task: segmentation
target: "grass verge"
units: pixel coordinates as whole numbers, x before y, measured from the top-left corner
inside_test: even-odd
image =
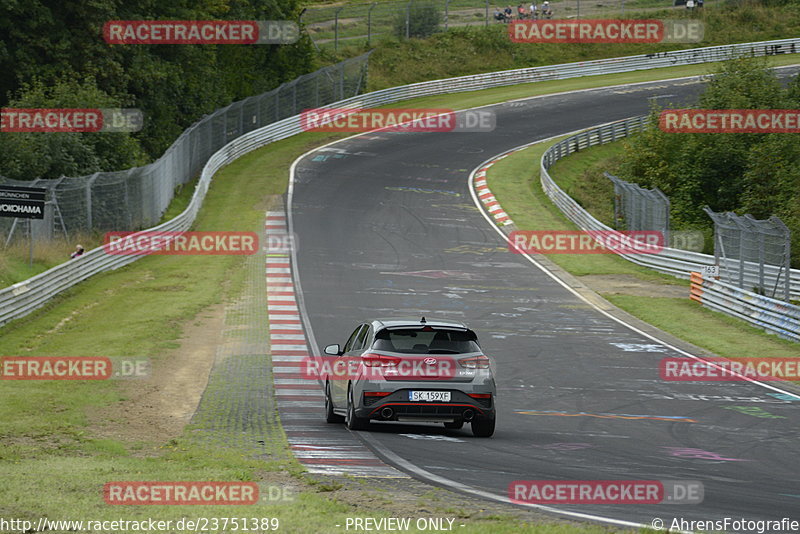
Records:
[[[575,90],[652,81],[689,76],[710,74],[716,62],[697,65],[687,65],[642,71],[531,83],[456,94],[432,96],[391,104],[384,107],[447,107],[451,109],[464,109],[494,104],[500,102]],[[79,241],[88,250],[102,244],[102,234],[74,237],[68,242],[55,242],[50,245],[35,248],[33,265],[28,264],[27,244],[21,243],[4,251],[0,258],[0,288],[9,286],[45,271],[65,261]],[[193,182],[180,188],[163,218],[162,222],[177,215],[188,205],[193,189]],[[768,61],[769,66],[793,65],[800,62],[800,58],[793,55],[769,56]]]
[[[0,413],[0,516],[35,519],[41,516],[68,518],[117,519],[124,512],[125,518],[171,519],[202,516],[230,517],[241,514],[241,509],[193,507],[126,507],[123,511],[104,505],[101,485],[108,480],[239,480],[267,482],[298,474],[301,468],[293,459],[258,460],[230,450],[202,447],[185,435],[165,445],[157,455],[148,458],[137,454],[137,446],[110,439],[95,438],[85,415],[90,408],[118,403],[123,397],[113,382],[1,382]],[[58,297],[45,308],[2,328],[1,355],[142,356],[158,359],[177,347],[181,332],[203,309],[238,295],[244,285],[243,261],[235,257],[147,257],[115,272],[98,275]],[[254,230],[261,226],[266,196],[285,192],[289,164],[304,151],[341,136],[305,134],[272,144],[237,160],[216,175],[194,230]],[[329,497],[330,488],[301,482],[302,489],[292,502],[249,506],[246,513],[261,517],[279,517],[283,532],[336,532],[334,525],[353,513],[353,505]],[[523,96],[656,78],[655,71],[581,80],[571,80],[428,99],[440,105],[462,108]],[[522,162],[516,156],[503,161],[519,165],[511,175],[514,181],[492,184],[499,196],[504,188],[523,199],[515,208],[511,199],[501,200],[519,223],[532,216],[528,224],[558,223],[558,215],[547,202],[538,210],[530,210],[535,191],[530,163],[537,155],[529,153]],[[535,532],[559,534],[563,532],[606,532],[602,527],[521,524],[510,518],[497,517],[468,521],[462,532]],[[623,269],[645,278],[660,276],[627,264],[602,263],[584,268],[586,272],[616,272]],[[367,511],[377,517],[386,513],[378,503]],[[616,258],[598,257],[597,262],[613,262]],[[288,446],[282,439],[275,447],[286,450]],[[670,69],[666,76],[676,76],[676,69]]]
[[[278,518],[281,532],[339,532],[349,516],[392,517],[391,500],[355,504],[333,497],[338,488],[313,482],[302,475],[303,468],[293,458],[280,429],[273,429],[275,458],[259,459],[236,450],[206,446],[192,439],[190,426],[182,436],[163,445],[156,454],[141,455],[142,444],[95,438],[86,413],[91,409],[125,400],[115,381],[2,381],[0,408],[0,517],[37,521],[39,517],[78,520],[177,520],[181,518],[214,517]],[[151,256],[119,270],[96,276],[51,303],[48,307],[3,328],[0,355],[60,355],[148,357],[157,360],[176,348],[182,332],[206,307],[237,297],[244,285],[243,259],[235,256]],[[262,225],[266,197],[285,193],[289,164],[306,150],[330,140],[330,136],[308,134],[276,143],[243,157],[218,173],[195,225],[196,230],[256,230]],[[107,506],[102,499],[103,483],[128,480],[193,480],[254,481],[263,486],[292,487],[290,502],[265,502],[246,507],[222,506]],[[479,532],[564,534],[568,532],[603,533],[606,529],[596,526],[579,527],[555,523],[525,524],[510,516],[492,515],[469,519],[475,511],[459,511],[429,503],[424,508],[465,524],[459,532]],[[184,532],[174,527],[166,532]]]
[[[704,308],[688,299],[688,282],[654,272],[631,263],[614,255],[585,255],[553,254],[547,258],[579,278],[591,275],[627,275],[643,281],[686,286],[686,298],[649,297],[601,292],[602,296],[623,310],[666,332],[724,357],[797,357],[799,350],[797,344],[777,338],[734,318]],[[539,183],[539,162],[544,150],[565,137],[537,144],[515,153],[493,165],[487,175],[488,185],[504,209],[521,230],[572,230],[577,229],[544,194]],[[585,171],[614,151],[605,147],[594,147],[569,156],[561,161],[551,174],[560,183],[575,185]]]

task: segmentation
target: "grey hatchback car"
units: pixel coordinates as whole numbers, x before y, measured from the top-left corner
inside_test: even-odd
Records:
[[[376,319],[364,322],[355,329],[343,347],[337,344],[326,346],[321,376],[324,380],[326,420],[330,423],[345,422],[351,430],[365,429],[370,421],[441,422],[447,429],[460,429],[466,421],[470,423],[473,434],[478,437],[491,437],[495,429],[496,386],[491,362],[479,346],[476,334],[463,323],[446,320],[427,320],[423,317]]]

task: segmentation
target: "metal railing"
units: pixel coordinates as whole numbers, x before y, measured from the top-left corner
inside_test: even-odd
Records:
[[[369,108],[419,97],[470,91],[542,81],[652,69],[680,65],[720,61],[738,55],[764,56],[800,52],[800,38],[664,52],[540,67],[527,68],[417,83],[381,90],[345,99],[326,106],[333,108],[360,107]],[[95,274],[131,263],[141,256],[107,256],[101,247],[86,253],[81,259],[71,261],[0,291],[0,325],[20,317],[41,306],[55,295]],[[201,205],[212,176],[218,169],[242,155],[270,143],[302,132],[300,117],[296,115],[244,134],[233,140],[214,153],[205,165],[189,207],[174,219],[151,230],[181,231],[190,227]],[[578,138],[577,143],[586,142]],[[684,272],[676,268],[674,272]]]
[[[186,129],[158,159],[147,165],[119,171],[95,173],[87,176],[36,180],[36,187],[46,188],[51,202],[45,209],[46,220],[33,222],[34,234],[51,235],[51,229],[41,227],[53,223],[53,208],[58,205],[59,221],[63,223],[65,233],[104,231],[131,231],[158,224],[173,198],[177,186],[185,184],[197,177],[204,165],[215,152],[241,135],[297,114],[305,109],[318,107],[360,93],[364,85],[368,53],[299,77],[270,91],[232,103],[207,115]],[[10,233],[12,218],[0,218],[0,234]],[[9,185],[32,185],[24,181],[4,180]]]
[[[716,280],[706,278],[700,273],[691,273],[691,281],[690,298],[711,309],[736,317],[785,339],[800,343],[800,307],[756,294]]]
[[[540,164],[540,180],[543,190],[564,215],[583,230],[613,231],[613,229],[595,218],[557,185],[547,170],[558,160],[579,150],[615,141],[642,130],[647,123],[648,116],[640,116],[608,124],[579,133],[557,143],[544,152]],[[748,314],[742,311],[745,302],[758,301],[762,307],[774,314],[792,307],[784,302],[717,282],[716,288],[721,295],[724,288],[726,297],[715,297],[712,292],[703,304],[714,309],[745,320],[757,326],[786,337],[782,327],[777,329],[763,319],[763,315],[755,312]],[[693,273],[701,272],[704,267],[714,266],[716,262],[714,255],[666,247],[658,253],[638,254],[617,254],[625,259],[642,266],[683,279],[690,279]],[[789,280],[789,292],[794,297],[800,296],[800,269],[791,269]],[[759,280],[758,265],[745,270],[744,283],[756,286]],[[773,277],[779,277],[781,268],[771,265],[763,265],[764,272]],[[742,302],[732,302],[734,297]]]
[[[731,283],[743,289],[749,289],[759,294],[775,298],[777,294],[782,294],[782,300],[789,301],[791,286],[790,276],[791,246],[791,232],[781,219],[774,215],[765,220],[759,220],[749,215],[740,216],[731,212],[715,213],[707,206],[702,209],[714,222],[714,253],[717,264],[721,265],[721,272],[725,274],[725,282]],[[767,270],[768,265],[778,267],[778,276],[774,277]],[[746,286],[744,280],[757,276],[757,284]],[[752,275],[748,277],[748,271],[752,271]]]
[[[603,175],[612,182],[614,187],[614,224],[616,229],[622,229],[630,231],[657,231],[662,233],[665,242],[669,244],[670,224],[670,200],[659,188],[647,189],[642,187],[635,183],[627,182],[605,171]]]
[[[377,38],[387,36],[408,37],[407,29],[414,9],[425,8],[432,9],[431,21],[427,26],[438,32],[461,27],[503,25],[496,17],[496,9],[512,6],[512,20],[531,20],[530,9],[531,0],[521,2],[526,14],[520,19],[517,7],[520,2],[508,3],[485,0],[400,0],[388,2],[369,1],[343,4],[339,2],[335,3],[308,7],[301,18],[305,30],[318,49],[328,46],[336,49],[343,45],[367,46]],[[590,2],[578,0],[550,0],[549,5],[553,19],[606,18],[625,18],[626,13],[648,6],[647,0],[606,0],[602,2]],[[684,0],[677,3],[665,1],[660,8],[686,12]],[[542,0],[534,0],[537,7],[535,18],[544,18]],[[706,0],[707,6],[722,0]]]
[[[640,116],[608,124],[579,133],[561,141],[548,149],[542,156],[540,180],[544,191],[548,196],[570,220],[584,230],[597,230],[610,231],[614,229],[599,221],[562,190],[553,180],[548,170],[556,161],[574,152],[593,146],[615,141],[642,130],[647,121],[648,116]],[[713,255],[667,247],[657,254],[619,254],[624,258],[637,264],[687,280],[691,272],[698,272],[705,266],[715,266],[715,259]],[[790,294],[794,297],[800,296],[800,270],[793,268],[790,272]],[[749,269],[743,281],[755,287],[758,283],[758,269]],[[772,278],[779,275],[779,267],[766,265],[765,270]]]

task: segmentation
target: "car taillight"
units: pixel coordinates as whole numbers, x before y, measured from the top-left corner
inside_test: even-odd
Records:
[[[367,397],[382,397],[387,396],[391,394],[391,392],[376,392],[366,391],[362,394]]]
[[[361,358],[366,367],[394,367],[400,362],[400,358],[377,354],[371,353],[367,353],[361,356]]]
[[[460,366],[471,369],[486,369],[490,367],[490,360],[484,354],[479,356],[464,358],[459,360]]]
[[[469,397],[479,399],[487,399],[491,398],[491,394],[487,393],[485,394],[468,394]]]

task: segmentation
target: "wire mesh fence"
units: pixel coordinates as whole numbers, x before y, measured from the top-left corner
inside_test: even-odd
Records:
[[[246,133],[299,113],[305,109],[326,105],[361,93],[366,88],[368,53],[300,77],[271,91],[239,101],[206,116],[184,131],[158,160],[145,166],[114,172],[100,172],[91,175],[50,180],[20,181],[0,178],[0,183],[47,188],[45,220],[32,222],[30,230],[34,237],[49,238],[60,232],[129,231],[156,225],[172,200],[177,186],[188,183],[198,174],[211,155],[232,140]],[[22,225],[13,225],[16,219],[0,218],[0,236],[5,243],[12,238],[23,237]]]
[[[578,18],[624,17],[626,13],[665,9],[686,10],[685,0],[548,0],[549,16],[544,16],[542,6],[545,0],[527,0],[512,2],[499,2],[495,0],[385,0],[381,1],[313,7],[307,8],[301,19],[305,29],[318,48],[329,47],[336,50],[343,45],[369,45],[373,40],[388,36],[403,38],[415,37],[414,25],[427,31],[447,31],[456,27],[499,25],[509,20],[529,20],[533,18],[570,19]],[[501,17],[507,7],[511,12],[510,18]],[[707,6],[724,0],[707,0]]]
[[[740,216],[731,212],[716,213],[704,206],[704,210],[714,222],[714,248],[715,262],[719,267],[719,274],[721,279],[740,288],[773,298],[778,298],[788,302],[790,298],[790,230],[778,217],[773,216],[765,220],[758,220],[749,215]],[[774,266],[778,269],[771,269],[766,266]]]
[[[670,200],[659,188],[647,189],[643,188],[636,184],[625,181],[604,171],[604,176],[614,183],[614,217],[615,229],[631,231],[654,231],[661,232],[665,243],[670,243]]]

